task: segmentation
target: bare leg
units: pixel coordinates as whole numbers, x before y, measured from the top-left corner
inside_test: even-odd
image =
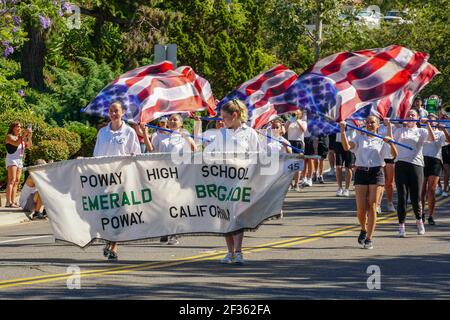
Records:
[[[375,185],[370,185],[369,187],[368,210],[368,228],[367,239],[370,240],[372,239],[375,229],[376,225],[377,215],[376,207],[377,209],[377,199],[379,199],[383,190],[383,186]]]
[[[239,232],[241,233],[238,233],[233,236],[235,249],[236,252],[241,252],[242,248],[242,244],[244,236],[244,232]]]
[[[16,204],[17,190],[20,182],[21,172],[22,174],[22,169],[18,168],[17,169],[13,186],[12,191],[11,199],[13,204]]]
[[[387,200],[390,204],[391,203],[393,202],[393,198],[394,188],[393,189],[394,181],[394,173],[395,171],[394,164],[386,164],[385,169],[384,167],[385,173],[385,187]]]
[[[357,215],[360,226],[362,231],[367,231],[367,214],[368,192],[368,186],[366,185],[356,185],[355,188],[355,194],[357,210]]]
[[[9,166],[7,169],[7,178],[6,197],[6,206],[8,206],[14,203],[12,196],[13,194],[14,181],[16,180],[17,168],[17,166]]]
[[[342,189],[342,166],[336,166],[336,177],[337,183],[339,188]]]
[[[345,188],[348,190],[349,189],[352,178],[353,173],[352,169],[348,168],[346,168],[345,186]]]
[[[226,235],[225,238],[228,250],[228,252],[232,253],[234,256],[235,251],[234,242],[234,236],[232,235]]]
[[[439,177],[435,176],[431,176],[429,177],[428,178],[428,204],[429,214],[431,217],[434,213],[436,198],[435,193],[439,179]]]

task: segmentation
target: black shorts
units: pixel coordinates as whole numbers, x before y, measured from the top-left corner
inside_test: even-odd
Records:
[[[432,157],[424,156],[424,175],[425,177],[434,176],[440,176],[440,175],[442,171],[442,163],[440,159]]]
[[[445,164],[450,165],[450,145],[448,145],[443,147],[442,146],[442,150],[443,164]]]
[[[357,167],[355,171],[355,178],[354,185],[377,185],[384,186],[385,182],[384,172],[382,167],[380,166],[381,167],[377,167],[363,168]]]
[[[295,140],[289,140],[289,141],[291,145],[292,146],[296,148],[304,150],[304,145],[303,141]],[[296,150],[292,149],[292,152],[295,154],[299,154],[300,152]]]
[[[345,151],[343,147],[341,142],[335,142],[335,165],[338,166],[343,166],[343,164],[346,168],[350,168],[353,166],[354,162],[354,156],[351,151]]]
[[[387,164],[394,164],[394,162],[395,164],[394,159],[384,159],[384,162]]]
[[[327,140],[325,136],[320,136],[318,137],[317,148],[317,153],[315,152],[314,145],[314,137],[305,137],[305,154],[306,156],[310,156],[317,155],[321,157],[321,159],[326,159],[328,152]]]
[[[335,150],[336,136],[336,134],[332,134],[328,136],[329,141],[328,146],[328,150]]]

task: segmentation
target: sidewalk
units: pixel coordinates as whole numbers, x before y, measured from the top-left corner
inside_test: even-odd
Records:
[[[0,196],[1,200],[0,215],[0,228],[10,225],[14,225],[22,223],[30,222],[30,221],[25,214],[21,208],[7,208],[5,207],[6,201],[5,193],[1,191]]]

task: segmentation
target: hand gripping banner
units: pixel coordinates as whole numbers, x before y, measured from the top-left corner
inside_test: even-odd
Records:
[[[251,157],[230,157],[220,163],[214,163],[205,158],[205,153],[192,153],[188,163],[175,164],[172,154],[147,154],[132,156],[103,157],[72,160],[28,168],[42,198],[56,239],[72,243],[80,247],[86,247],[98,239],[119,242],[156,238],[167,235],[208,234],[222,235],[239,230],[256,229],[263,221],[280,214],[284,198],[294,173],[302,167],[302,161],[291,155],[278,155],[275,161],[256,161]]]

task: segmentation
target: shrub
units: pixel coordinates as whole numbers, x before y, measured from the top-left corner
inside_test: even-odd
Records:
[[[79,135],[81,139],[81,147],[75,156],[90,157],[93,155],[93,151],[96,143],[97,132],[96,128],[88,126],[84,124],[79,122],[74,121],[72,122],[67,122],[64,124],[64,128]]]
[[[68,145],[62,141],[46,140],[42,140],[37,144],[32,147],[30,151],[30,162],[34,164],[37,159],[43,159],[48,162],[51,160],[56,161],[67,160],[70,154]]]
[[[68,148],[69,154],[68,158],[60,160],[65,160],[69,158],[74,156],[80,150],[81,146],[81,140],[79,135],[64,128],[55,127],[51,127],[46,130],[43,136],[43,140],[56,141],[62,142],[66,144]]]

